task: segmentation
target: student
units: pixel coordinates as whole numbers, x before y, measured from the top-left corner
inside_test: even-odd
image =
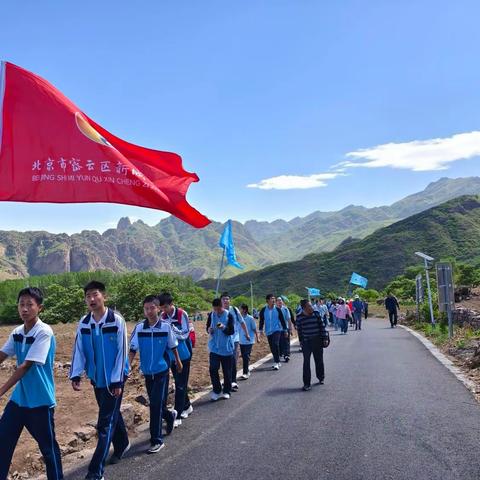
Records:
[[[323,385],[325,376],[323,357],[323,348],[327,346],[326,341],[327,335],[324,323],[321,318],[319,312],[314,310],[309,300],[305,299],[301,301],[302,312],[297,315],[297,329],[302,349],[304,359],[303,366],[303,390],[307,391],[311,389],[311,374],[310,361],[312,354],[314,358],[316,374],[319,383]]]
[[[363,311],[364,307],[364,304],[360,298],[359,295],[355,295],[353,303],[352,302],[353,312],[352,311],[353,316],[355,325],[355,330],[361,330],[362,318]]]
[[[348,318],[350,317],[351,313],[350,309],[348,305],[343,298],[339,298],[336,308],[335,313],[337,320],[340,324],[342,334],[347,334],[348,330]]]
[[[256,338],[257,344],[259,340],[256,323],[253,317],[249,313],[247,304],[241,304],[241,313],[248,331],[249,335],[248,339],[244,332],[240,330],[240,349],[243,362],[243,375],[240,377],[246,381],[250,376],[250,372],[249,365],[251,353]]]
[[[280,356],[283,356],[285,363],[288,363],[290,359],[290,347],[291,325],[291,318],[289,309],[285,305],[281,296],[276,298],[276,306],[281,309],[286,325],[286,329],[283,333],[280,338]]]
[[[222,302],[223,308],[228,311],[233,315],[235,321],[234,324],[234,329],[235,329],[233,338],[234,346],[232,364],[232,373],[231,377],[232,381],[232,391],[238,391],[238,384],[236,380],[237,374],[237,365],[239,354],[240,328],[244,333],[248,340],[250,337],[243,318],[238,308],[231,305],[230,302],[231,301],[230,296],[227,292],[223,292],[220,297]]]
[[[387,311],[388,311],[391,328],[395,328],[397,326],[398,318],[398,310],[401,309],[397,299],[392,292],[388,292],[387,296],[385,299],[384,304]]]
[[[177,348],[179,344],[170,324],[159,319],[160,307],[160,299],[153,295],[149,295],[144,300],[143,304],[145,319],[136,325],[131,337],[130,344],[129,362],[130,366],[138,350],[140,354],[140,370],[144,376],[150,405],[150,447],[147,451],[148,454],[158,453],[164,446],[162,432],[162,417],[167,419],[167,434],[172,432],[177,412],[164,412],[163,408],[168,394],[168,382],[170,362],[169,352],[171,352],[176,365],[175,372],[182,373],[182,362]]]
[[[54,418],[54,408],[56,404],[53,368],[56,344],[52,329],[37,317],[43,308],[43,293],[37,288],[31,287],[20,290],[17,299],[18,312],[24,324],[16,327],[0,351],[0,364],[10,357],[16,357],[16,370],[0,388],[0,398],[14,386],[15,388],[0,419],[0,478],[6,480],[14,451],[24,426],[36,441],[45,461],[48,480],[58,480],[63,478],[60,449],[55,437]]]
[[[220,398],[229,399],[230,397],[232,382],[232,367],[234,343],[233,341],[235,320],[233,314],[224,308],[220,298],[215,298],[212,303],[213,310],[209,314],[207,320],[206,329],[209,336],[208,344],[210,365],[209,369],[213,390],[211,397],[212,401],[216,401]],[[219,374],[220,364],[222,368],[224,380],[223,385],[223,394]]]
[[[266,297],[267,304],[260,310],[260,321],[259,326],[260,336],[264,335],[264,327],[265,325],[265,330],[274,361],[274,363],[271,368],[278,371],[280,367],[280,341],[281,335],[285,335],[286,323],[281,309],[275,306],[275,296],[269,293]]]
[[[103,479],[106,459],[112,442],[114,451],[109,463],[118,463],[130,447],[127,431],[120,410],[125,379],[128,368],[127,361],[127,335],[125,321],[120,314],[105,306],[106,296],[106,289],[103,283],[96,281],[91,281],[84,287],[85,299],[89,312],[79,322],[71,363],[70,377],[73,389],[77,391],[81,391],[81,377],[84,371],[91,382],[99,409],[97,423],[97,445],[88,468],[86,479],[99,480]]]
[[[183,367],[182,371],[178,371],[177,363],[173,361],[173,352],[170,350],[171,368],[175,384],[175,397],[174,410],[179,414],[175,422],[175,426],[179,426],[182,422],[181,418],[185,419],[194,411],[188,396],[188,384],[192,352],[192,347],[190,339],[190,324],[188,316],[186,312],[180,308],[175,306],[173,302],[173,296],[169,293],[163,293],[158,296],[161,313],[161,320],[169,324],[178,342],[178,351]]]

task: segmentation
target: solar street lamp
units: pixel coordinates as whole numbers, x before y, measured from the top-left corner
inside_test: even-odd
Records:
[[[424,260],[425,272],[426,277],[428,294],[430,313],[431,319],[431,323],[434,327],[435,321],[433,313],[432,297],[431,292],[429,276],[429,271],[430,267],[429,262],[433,262],[434,258],[424,253],[420,252],[415,252],[415,256],[416,255]]]

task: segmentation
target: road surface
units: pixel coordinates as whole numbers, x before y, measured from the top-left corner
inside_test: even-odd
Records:
[[[390,329],[385,320],[368,319],[361,332],[350,331],[345,337],[332,332],[332,343],[325,352],[326,380],[324,385],[315,385],[309,393],[301,391],[302,356],[293,347],[292,361],[277,372],[270,370],[270,362],[254,372],[248,381],[240,382],[240,391],[229,400],[212,403],[205,397],[196,402],[194,414],[170,437],[165,437],[166,446],[159,454],[147,455],[143,453],[148,446],[147,438],[139,438],[126,458],[118,465],[107,467],[105,478],[119,480],[128,479],[225,480],[230,479],[255,480],[277,479],[394,480],[478,480],[480,476],[480,407],[464,386],[429,353],[419,341],[403,329]],[[69,475],[67,479],[84,478],[85,468]]]

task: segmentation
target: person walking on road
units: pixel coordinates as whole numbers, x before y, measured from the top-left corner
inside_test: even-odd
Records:
[[[302,312],[296,316],[297,329],[304,359],[303,364],[303,390],[307,391],[311,389],[311,373],[310,360],[313,353],[315,365],[315,373],[320,384],[324,384],[325,374],[323,355],[323,351],[324,347],[328,346],[328,334],[319,313],[313,309],[312,305],[309,300],[305,299],[301,301]]]
[[[209,371],[212,383],[213,391],[211,395],[212,401],[216,401],[222,398],[226,400],[230,398],[232,383],[232,366],[234,346],[234,326],[235,320],[233,314],[224,308],[220,298],[215,298],[212,303],[213,310],[209,314],[207,320],[206,329],[209,336],[208,346],[209,352]],[[219,374],[220,365],[222,368],[224,380],[223,385],[223,394]]]
[[[238,308],[230,304],[231,300],[230,295],[225,291],[221,296],[222,305],[224,309],[232,314],[234,318],[234,333],[233,338],[234,346],[232,364],[232,373],[231,377],[232,383],[232,391],[234,392],[238,390],[237,375],[237,364],[239,356],[240,334],[240,330],[242,330],[246,338],[250,338],[245,322]]]
[[[285,335],[285,331],[287,328],[285,319],[282,310],[275,305],[275,296],[269,293],[266,297],[267,304],[261,309],[260,314],[259,330],[261,335],[263,336],[265,326],[265,330],[274,361],[272,368],[274,370],[279,370],[280,366],[280,341],[281,335]]]
[[[179,342],[170,323],[159,318],[161,301],[156,295],[149,295],[143,300],[143,305],[145,318],[135,326],[130,341],[129,364],[131,365],[138,350],[140,357],[140,369],[145,379],[145,384],[149,400],[150,414],[150,446],[146,453],[151,454],[159,452],[164,446],[162,431],[162,417],[167,421],[167,435],[172,432],[177,415],[177,410],[166,411],[166,396],[168,396],[169,370],[171,367],[170,352],[177,368],[171,370],[177,374],[181,374],[183,367],[180,355],[178,351]]]
[[[257,342],[259,341],[256,323],[254,318],[249,314],[249,310],[247,304],[241,304],[241,313],[247,327],[249,334],[248,340],[242,329],[240,332],[240,348],[243,364],[243,373],[241,377],[242,379],[247,380],[250,376],[250,369],[249,367],[251,352],[256,339]]]
[[[81,391],[81,377],[85,371],[93,387],[96,400],[99,408],[97,423],[97,445],[89,465],[86,479],[93,480],[103,480],[106,459],[112,442],[114,450],[109,463],[118,463],[130,447],[127,430],[120,410],[126,376],[128,372],[127,358],[128,354],[127,335],[125,321],[119,313],[105,306],[106,298],[106,288],[103,283],[96,281],[91,281],[84,287],[85,301],[89,310],[88,314],[82,317],[79,323],[75,340],[71,364],[70,377],[73,390]]]
[[[351,315],[350,309],[343,298],[339,298],[336,308],[336,313],[337,321],[339,322],[342,334],[347,334],[348,330],[348,320]]]
[[[384,302],[386,310],[388,311],[389,319],[392,328],[396,327],[398,319],[398,311],[400,308],[397,298],[390,292],[389,292],[386,297]]]
[[[168,352],[170,359],[170,366],[175,384],[175,392],[174,409],[177,413],[177,417],[175,421],[175,427],[182,425],[182,418],[186,419],[193,411],[188,395],[188,385],[192,353],[192,346],[190,338],[190,324],[188,314],[179,307],[174,305],[172,294],[165,292],[158,296],[159,303],[161,314],[161,320],[169,324],[174,335],[178,342],[177,352],[178,352],[183,367],[180,371],[174,357],[174,353],[171,348]]]
[[[363,312],[364,304],[360,298],[359,295],[355,295],[354,300],[352,304],[353,310],[353,319],[354,317],[355,330],[361,330],[362,320],[362,316]]]
[[[284,358],[285,363],[288,363],[290,359],[290,347],[291,325],[291,317],[289,309],[285,305],[281,296],[276,298],[276,306],[281,309],[284,317],[287,328],[284,333],[280,338],[280,356]]]

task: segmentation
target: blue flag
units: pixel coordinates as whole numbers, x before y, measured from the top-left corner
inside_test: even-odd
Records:
[[[228,220],[219,241],[219,246],[225,249],[225,253],[228,264],[240,269],[245,268],[237,262],[234,243],[233,238],[231,220]]]
[[[312,288],[306,287],[308,291],[308,295],[313,296],[320,296],[320,290],[316,288]]]
[[[351,284],[359,286],[365,289],[368,283],[368,279],[364,277],[363,277],[358,274],[354,272],[351,277],[350,282]]]

